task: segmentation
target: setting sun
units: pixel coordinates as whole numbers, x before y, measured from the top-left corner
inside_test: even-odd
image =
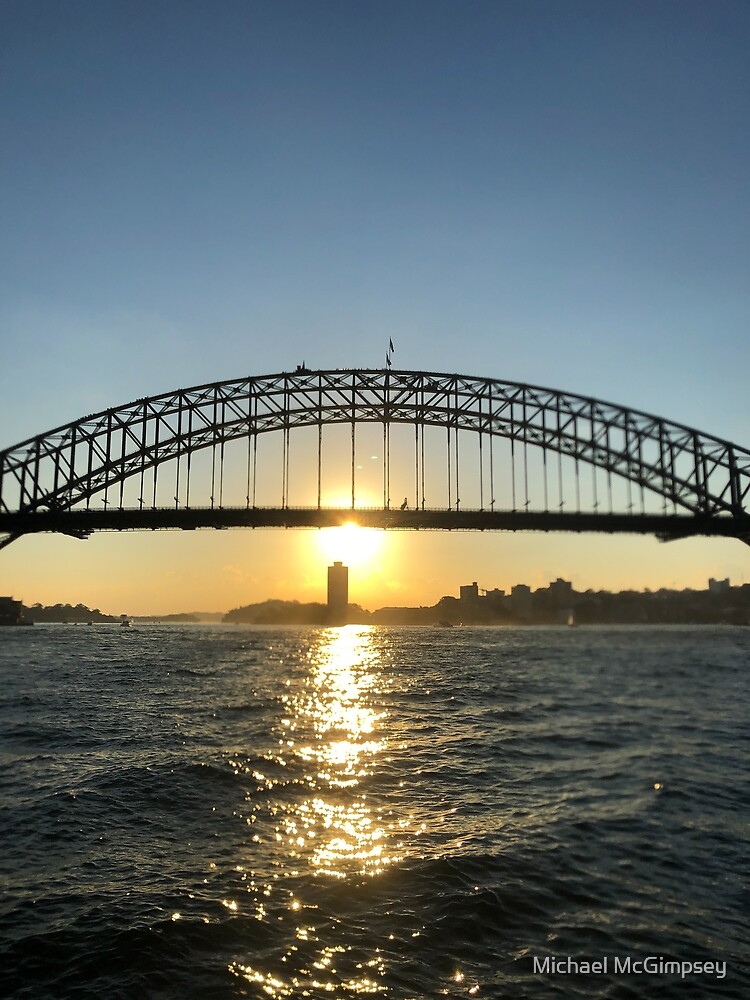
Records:
[[[385,531],[363,527],[351,522],[339,527],[321,529],[317,534],[316,540],[319,549],[329,561],[340,560],[351,567],[364,567],[371,563],[382,550],[385,543]]]

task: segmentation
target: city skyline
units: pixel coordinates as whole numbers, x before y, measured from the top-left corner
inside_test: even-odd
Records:
[[[571,583],[576,592],[646,592],[662,590],[679,591],[685,590],[710,591],[712,582],[729,580],[732,587],[738,587],[750,582],[750,578],[729,575],[704,578],[693,575],[689,584],[675,580],[665,581],[659,586],[638,585],[633,578],[625,580],[621,586],[587,585],[574,577],[550,569],[540,570],[521,579],[500,573],[477,580],[469,575],[447,574],[447,586],[442,590],[426,583],[422,589],[411,588],[407,579],[398,580],[398,586],[368,589],[367,582],[372,573],[364,563],[373,550],[365,544],[365,560],[354,557],[352,566],[344,565],[348,572],[349,601],[369,610],[391,606],[431,606],[444,597],[457,595],[470,579],[481,591],[504,591],[509,595],[516,586],[529,587],[532,592],[545,589],[552,583],[562,580]],[[146,603],[135,594],[129,604],[107,604],[105,598],[108,592],[106,582],[101,596],[92,591],[88,600],[80,599],[80,594],[55,593],[55,599],[14,593],[28,607],[37,604],[46,606],[79,604],[108,613],[154,616],[195,612],[225,613],[233,608],[268,600],[297,601],[301,603],[327,603],[327,571],[340,560],[326,557],[325,551],[337,552],[328,542],[323,547],[315,568],[296,580],[284,584],[283,589],[270,582],[268,592],[263,592],[257,588],[242,590],[242,585],[229,591],[240,597],[233,603],[218,603],[201,587],[188,592],[194,595],[193,604],[180,604],[178,598],[163,597],[163,606]],[[320,549],[320,538],[338,531],[346,535],[351,529],[344,528],[327,531],[298,531],[297,536],[317,536],[316,547]],[[358,529],[364,535],[387,533],[371,529]],[[386,594],[386,600],[368,600],[368,595]],[[157,601],[158,587],[149,593],[148,601]]]

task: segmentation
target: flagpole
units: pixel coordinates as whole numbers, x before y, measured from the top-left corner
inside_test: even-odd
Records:
[[[389,339],[388,349],[385,355],[386,364],[385,375],[383,438],[383,501],[384,509],[390,509],[390,432],[389,409],[389,379],[392,362],[391,354],[394,349],[392,339]]]

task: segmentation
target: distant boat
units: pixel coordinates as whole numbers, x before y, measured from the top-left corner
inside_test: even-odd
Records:
[[[132,626],[132,622],[127,618],[123,617],[120,621],[120,626],[123,627],[130,627]]]

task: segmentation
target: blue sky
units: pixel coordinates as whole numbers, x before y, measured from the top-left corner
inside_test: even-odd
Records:
[[[257,2],[6,0],[0,7],[0,418],[3,446],[84,414],[142,396],[210,380],[291,369],[304,358],[310,367],[380,366],[390,336],[397,366],[488,375],[590,394],[662,415],[748,446],[750,433],[747,385],[749,329],[750,6],[744,2],[439,1]]]

